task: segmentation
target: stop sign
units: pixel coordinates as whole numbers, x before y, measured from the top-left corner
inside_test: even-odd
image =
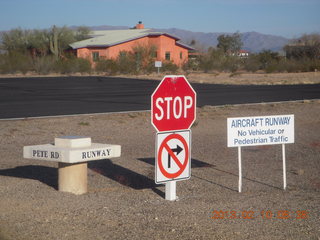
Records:
[[[189,129],[192,124],[195,120],[196,116],[196,93],[187,80],[184,76],[165,76],[151,96],[151,113],[152,123],[155,128],[160,132],[165,131],[169,131]]]

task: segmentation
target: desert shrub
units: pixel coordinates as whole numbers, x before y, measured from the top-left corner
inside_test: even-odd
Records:
[[[250,55],[248,58],[244,59],[243,64],[244,71],[245,70],[251,72],[255,72],[259,70],[260,68],[260,63],[257,57],[255,56],[257,55]]]
[[[221,60],[224,60],[222,61],[220,66],[220,70],[228,72],[236,72],[241,66],[241,62],[240,58],[239,58],[235,56],[227,56]]]
[[[207,53],[203,54],[199,59],[199,69],[203,70],[204,72],[208,72],[212,70],[222,71],[223,62],[224,62],[226,57],[223,51],[212,48],[209,48]]]
[[[199,69],[199,59],[189,59],[189,60],[185,62],[182,66],[182,69],[187,72],[188,71],[198,71]]]
[[[121,73],[126,74],[135,73],[137,69],[137,68],[136,64],[135,59],[131,53],[130,52],[122,51],[121,51],[119,55],[117,60],[118,70]]]
[[[56,71],[56,61],[54,57],[52,56],[44,56],[42,57],[37,57],[33,59],[33,68],[36,73],[41,74],[48,74]]]
[[[91,64],[89,60],[81,58],[71,57],[72,58],[61,59],[57,61],[56,66],[56,71],[63,74],[78,73],[90,73],[91,71]]]
[[[0,72],[3,73],[9,73],[11,74],[20,72],[24,74],[32,70],[32,59],[29,55],[14,51],[8,54],[3,54],[1,55],[0,66]]]
[[[299,60],[295,59],[290,59],[282,58],[282,59],[276,62],[269,64],[267,68],[264,70],[268,73],[275,72],[307,72],[314,71],[318,69],[320,69],[320,60],[311,59],[307,58],[303,58]]]
[[[162,71],[173,74],[177,73],[177,72],[179,68],[177,65],[170,61],[165,61],[164,63],[163,61],[162,70]]]
[[[118,71],[118,66],[116,61],[111,59],[102,59],[104,60],[99,60],[99,63],[98,61],[95,67],[95,69],[97,72],[101,72],[108,73],[110,75],[116,74]]]
[[[132,48],[133,52],[130,52],[132,58],[134,59],[136,66],[135,72],[138,73],[150,73],[154,71],[155,71],[154,63],[156,58],[157,47],[154,45],[148,45],[138,44]]]

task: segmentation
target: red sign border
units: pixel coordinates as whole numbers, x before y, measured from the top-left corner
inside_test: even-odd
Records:
[[[175,131],[186,130],[190,129],[190,128],[195,121],[196,120],[197,110],[196,111],[197,103],[197,94],[196,92],[191,85],[187,79],[184,75],[166,75],[161,81],[158,85],[156,89],[154,91],[151,96],[151,123],[155,129],[159,132]],[[178,78],[180,77],[184,78],[190,88],[195,95],[194,108],[194,117],[193,121],[192,121],[187,129],[169,129],[164,131],[160,131],[157,127],[153,122],[153,97],[166,78]]]

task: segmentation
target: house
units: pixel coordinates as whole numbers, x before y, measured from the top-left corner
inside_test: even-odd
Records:
[[[238,57],[243,58],[248,58],[249,56],[249,51],[243,50],[239,50],[238,55],[237,53]]]
[[[156,51],[154,54],[155,60],[160,61],[170,61],[179,66],[188,61],[188,54],[189,50],[193,50],[193,48],[179,41],[180,39],[173,35],[163,32],[157,32],[149,29],[145,29],[143,24],[140,21],[133,29],[121,30],[95,31],[91,36],[92,38],[70,44],[71,48],[74,50],[77,57],[89,59],[93,63],[101,59],[117,59],[120,53],[124,51],[131,52],[137,46],[155,46]]]

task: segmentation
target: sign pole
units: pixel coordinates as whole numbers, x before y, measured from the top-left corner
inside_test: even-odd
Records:
[[[238,190],[241,194],[242,186],[242,169],[241,154],[241,148],[239,145],[238,150],[238,155],[239,171],[239,179]]]
[[[173,201],[177,199],[176,194],[176,181],[170,181],[165,184],[165,199],[171,201]]]
[[[283,178],[284,190],[286,190],[287,183],[286,182],[286,163],[285,148],[285,144],[282,144],[282,150],[283,166]]]

